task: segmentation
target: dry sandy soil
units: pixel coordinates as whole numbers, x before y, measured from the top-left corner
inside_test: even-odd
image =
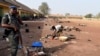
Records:
[[[67,32],[67,31],[62,32],[65,34],[63,35],[67,34],[71,34],[75,36],[77,38],[75,39],[70,41],[62,42],[58,40],[46,39],[44,40],[48,41],[46,43],[42,40],[41,39],[42,43],[43,41],[44,47],[50,49],[47,51],[52,53],[52,55],[50,56],[100,56],[100,21],[96,20],[89,20],[73,19],[61,19],[57,21],[59,21],[62,23],[58,23],[56,20],[50,19],[46,19],[42,21],[31,21],[23,22],[27,24],[28,24],[30,31],[29,33],[25,33],[25,28],[21,29],[23,39],[24,45],[25,46],[31,46],[31,43],[34,41],[39,41],[41,37],[45,37],[47,34],[51,34],[53,32],[50,29],[51,26],[53,25],[60,24],[66,26],[74,26],[79,28],[83,31],[80,32],[76,31]],[[4,41],[1,41],[0,39],[0,56],[7,56],[7,53],[9,53],[8,50],[9,47],[7,47],[8,45],[9,44]],[[79,26],[79,24],[84,24],[87,26]],[[17,55],[20,56],[22,55],[20,54],[21,52],[20,51],[17,53],[21,55]],[[69,21],[70,21],[70,23],[66,22]],[[40,26],[40,29],[37,28]]]

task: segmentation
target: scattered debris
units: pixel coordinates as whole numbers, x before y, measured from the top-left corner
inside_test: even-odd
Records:
[[[75,30],[80,32],[81,30],[82,29],[76,28],[75,29]]]
[[[47,24],[44,25],[47,26]]]
[[[73,35],[71,34],[69,34],[68,35],[67,34],[68,40],[75,39],[77,38]]]
[[[76,31],[81,32],[79,31],[83,31],[79,28],[74,26],[63,26],[63,31],[65,31],[69,32],[73,30]],[[54,28],[54,26],[51,27]],[[52,30],[52,29],[51,28],[51,30]]]
[[[52,36],[53,35],[49,34],[44,38],[52,38]]]
[[[70,23],[70,21],[60,21],[57,23]]]
[[[65,21],[68,23],[70,23],[70,21]]]
[[[79,26],[83,26],[84,27],[88,25],[84,24],[79,24]]]
[[[61,21],[57,22],[60,23],[64,23]]]
[[[71,30],[79,31],[80,32],[82,30],[76,27],[72,26],[68,28]]]
[[[46,39],[44,42],[47,43]]]
[[[88,41],[91,41],[89,38]]]
[[[68,31],[68,32],[73,30],[81,32],[80,31],[82,30],[76,27],[72,26],[68,27],[70,26],[65,26],[64,29],[64,31]]]
[[[68,26],[64,26],[64,31],[66,31],[70,28]]]

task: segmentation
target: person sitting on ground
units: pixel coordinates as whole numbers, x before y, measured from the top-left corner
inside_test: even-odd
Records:
[[[55,37],[58,37],[62,34],[63,30],[63,26],[61,25],[54,25],[56,26],[52,26],[51,29],[52,30],[54,31],[52,35],[54,37],[51,39],[55,39]]]

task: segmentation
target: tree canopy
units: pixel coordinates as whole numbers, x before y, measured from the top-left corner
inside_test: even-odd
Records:
[[[85,17],[88,18],[92,18],[93,16],[91,13],[90,14],[86,14]]]
[[[45,15],[48,15],[50,10],[50,9],[47,3],[46,2],[42,2],[42,4],[38,7],[40,8],[38,8],[40,12],[41,12]]]

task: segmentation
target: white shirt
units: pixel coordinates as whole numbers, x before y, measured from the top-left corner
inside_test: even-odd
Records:
[[[60,29],[62,25],[56,25],[55,27],[58,32],[59,30]]]

